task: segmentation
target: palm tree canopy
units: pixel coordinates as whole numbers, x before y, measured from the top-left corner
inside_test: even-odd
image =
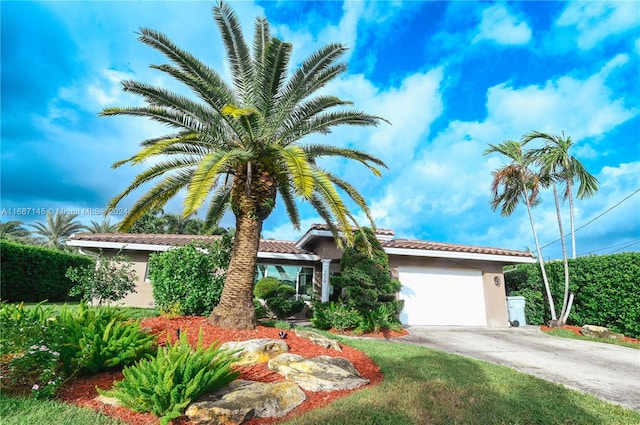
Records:
[[[320,157],[341,157],[355,160],[366,166],[376,175],[380,175],[379,167],[387,167],[380,159],[355,149],[316,144],[301,144],[302,137],[315,133],[326,134],[338,125],[375,126],[383,119],[351,108],[349,101],[317,93],[331,80],[346,71],[346,65],[339,61],[347,50],[342,44],[330,44],[319,49],[291,72],[289,68],[292,45],[271,36],[268,22],[264,17],[256,20],[252,48],[245,42],[237,16],[227,4],[219,3],[213,7],[213,16],[221,32],[233,81],[229,85],[217,72],[177,46],[163,34],[146,28],[140,29],[139,40],[164,54],[173,63],[151,66],[182,82],[196,95],[197,100],[157,87],[134,81],[123,81],[124,91],[142,96],[146,106],[105,109],[101,115],[128,115],[145,117],[162,123],[175,130],[171,134],[143,141],[139,152],[127,159],[116,163],[114,167],[151,160],[152,165],[138,175],[128,187],[111,201],[110,207],[115,207],[122,199],[141,186],[153,182],[152,187],[136,203],[122,222],[121,229],[128,229],[145,213],[161,207],[181,190],[186,189],[182,215],[188,218],[209,199],[205,222],[206,228],[215,227],[226,211],[231,209],[236,216],[244,215],[263,220],[272,212],[278,193],[295,228],[300,228],[299,212],[295,203],[296,197],[309,202],[326,222],[336,236],[340,230],[348,242],[352,241],[352,226],[357,224],[338,192],[345,192],[374,224],[369,210],[363,198],[354,187],[319,166],[317,162]]]
[[[85,228],[91,233],[117,233],[118,229],[118,223],[111,223],[109,218],[101,220],[103,222],[99,222],[92,220],[90,221],[90,225]]]
[[[46,223],[38,222],[28,225],[36,229],[34,233],[40,236],[44,241],[45,246],[56,249],[62,249],[66,240],[74,233],[86,229],[86,226],[77,221],[76,222],[77,214],[65,214],[57,210],[54,216],[52,212],[47,213]]]
[[[505,156],[511,160],[509,164],[492,172],[493,179],[491,187],[492,196],[491,207],[494,212],[499,206],[501,209],[501,215],[507,217],[511,215],[519,203],[523,201],[525,196],[528,196],[528,201],[531,206],[535,205],[538,201],[539,190],[541,182],[538,176],[529,168],[530,160],[523,151],[522,144],[512,140],[508,140],[498,145],[489,144],[490,147],[484,151],[484,155],[497,152]]]
[[[0,239],[13,240],[20,240],[24,238],[28,238],[30,235],[30,231],[23,227],[23,222],[15,220],[11,221],[0,223]]]
[[[559,183],[565,182],[565,190],[563,194],[564,200],[568,199],[571,194],[571,188],[576,180],[579,182],[578,190],[575,196],[579,199],[593,196],[598,190],[598,180],[586,170],[582,163],[569,153],[570,149],[574,144],[570,136],[550,134],[538,131],[534,131],[522,137],[522,143],[526,144],[536,139],[541,139],[545,141],[545,146],[541,148],[531,150],[528,155],[533,160],[539,163],[540,167],[541,175],[548,175]]]

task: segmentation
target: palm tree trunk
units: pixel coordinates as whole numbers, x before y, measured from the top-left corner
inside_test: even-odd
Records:
[[[214,309],[208,319],[210,324],[224,329],[256,329],[256,323],[255,308],[253,302],[253,291],[257,256],[263,221],[245,214],[237,214],[236,219],[236,231],[234,239],[233,252],[219,303]]]
[[[576,251],[575,232],[574,209],[572,193],[572,186],[571,182],[568,178],[566,182],[567,186],[567,190],[569,202],[570,216],[571,237],[572,247],[572,258],[576,260]]]
[[[562,221],[559,201],[556,183],[554,181],[553,186],[554,199],[555,203],[560,236],[563,257],[564,275],[564,293],[562,309],[560,315],[560,319],[557,326],[563,326],[566,319],[564,318],[568,316],[567,311],[569,292],[569,274],[567,253],[564,233]]]
[[[538,259],[545,288],[551,313],[552,321],[554,325],[557,323],[557,318],[555,309],[555,305],[548,281],[544,264],[544,260],[542,254],[540,246],[535,229],[531,204],[528,195],[525,190],[524,196],[526,204],[530,222],[535,243],[538,255]],[[526,183],[525,185],[523,181],[523,187],[526,187]]]

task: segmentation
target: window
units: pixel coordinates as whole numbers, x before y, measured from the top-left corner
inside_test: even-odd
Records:
[[[264,277],[275,277],[284,283],[296,288],[297,295],[310,295],[313,288],[314,267],[290,265],[266,264],[258,264],[256,272],[255,282]]]

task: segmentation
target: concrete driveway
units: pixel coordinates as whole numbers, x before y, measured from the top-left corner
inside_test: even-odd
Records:
[[[609,344],[555,337],[544,334],[537,326],[526,326],[517,328],[499,329],[452,327],[423,327],[411,326],[406,328],[410,334],[395,341],[429,347],[442,351],[503,365],[534,376],[594,395],[599,398],[631,408],[640,410],[640,350]]]

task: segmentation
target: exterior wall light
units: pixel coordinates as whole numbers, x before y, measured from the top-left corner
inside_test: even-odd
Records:
[[[500,277],[499,276],[495,276],[494,279],[494,284],[498,287],[500,287],[501,283]]]

